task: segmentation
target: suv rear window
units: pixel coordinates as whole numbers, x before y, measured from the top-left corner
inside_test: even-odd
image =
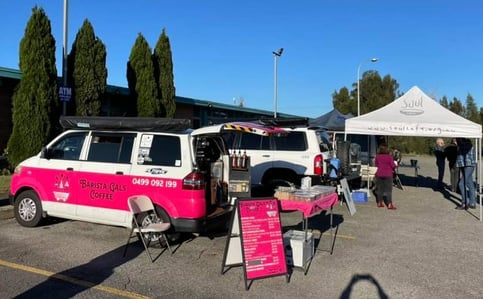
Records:
[[[275,149],[281,151],[305,151],[307,148],[306,133],[302,132],[293,131],[288,134],[274,138],[275,145]]]
[[[234,149],[236,148],[254,150],[270,150],[270,136],[265,136],[243,132],[230,132],[223,134],[223,138],[228,149],[229,148]],[[238,136],[238,142],[236,140]]]

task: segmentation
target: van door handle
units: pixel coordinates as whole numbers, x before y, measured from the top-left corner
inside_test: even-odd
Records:
[[[67,171],[71,171],[75,170],[71,167],[66,168]]]
[[[116,171],[116,175],[123,175],[123,171]]]
[[[262,155],[262,157],[269,158],[271,156],[269,155]]]

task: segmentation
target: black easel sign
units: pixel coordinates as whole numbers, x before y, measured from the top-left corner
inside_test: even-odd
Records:
[[[246,289],[248,289],[247,281],[273,276],[286,275],[288,280],[288,276],[280,217],[279,204],[277,199],[271,198],[269,199],[249,199],[237,200],[235,208],[235,212],[230,229],[224,256],[222,271],[227,264],[234,265],[243,265]],[[240,255],[239,248],[242,251]]]

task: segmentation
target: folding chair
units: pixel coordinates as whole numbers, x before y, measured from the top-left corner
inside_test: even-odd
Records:
[[[166,243],[166,246],[172,254],[172,251],[165,233],[170,227],[170,223],[159,222],[160,219],[149,197],[142,195],[136,195],[128,198],[128,203],[132,216],[132,226],[125,248],[123,257],[127,254],[127,249],[130,243],[131,238],[138,236],[141,240],[152,263],[161,255],[164,249],[154,260],[149,250],[149,246],[152,240],[158,240],[161,247],[164,247],[162,243],[162,237]],[[140,223],[138,217],[139,213],[147,213],[148,217],[144,217],[144,223]]]

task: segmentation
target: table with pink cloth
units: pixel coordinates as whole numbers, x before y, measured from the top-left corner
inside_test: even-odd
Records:
[[[282,211],[299,211],[303,213],[304,218],[308,218],[313,215],[323,210],[330,210],[338,201],[338,196],[335,192],[328,195],[315,200],[309,201],[303,201],[289,200],[281,199],[279,200]]]

